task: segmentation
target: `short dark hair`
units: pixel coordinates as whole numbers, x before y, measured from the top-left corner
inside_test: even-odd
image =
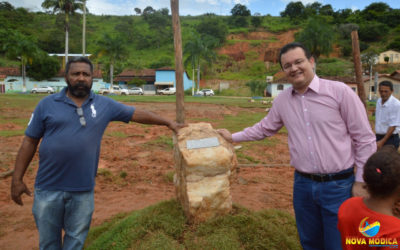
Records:
[[[287,44],[281,48],[279,55],[279,60],[278,58],[281,67],[282,69],[281,59],[282,55],[289,51],[290,50],[297,48],[301,48],[304,52],[307,59],[309,59],[313,56],[312,55],[308,49],[302,44],[298,42],[294,42]]]
[[[70,71],[70,66],[72,63],[76,63],[80,62],[88,64],[90,67],[91,73],[93,73],[93,66],[92,62],[86,57],[80,56],[78,57],[74,57],[68,60],[67,64],[66,65],[65,71],[65,75],[68,75],[69,69]]]
[[[381,86],[385,86],[389,87],[392,92],[393,90],[393,83],[390,81],[384,80],[386,81],[383,81],[379,83],[379,88]]]
[[[395,149],[393,145],[386,145],[380,150],[373,154],[367,161],[364,167],[363,177],[367,187],[368,191],[372,197],[382,198],[386,198],[392,195],[397,189],[400,185],[400,155]]]

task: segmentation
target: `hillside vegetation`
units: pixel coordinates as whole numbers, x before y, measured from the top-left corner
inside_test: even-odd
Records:
[[[400,50],[400,10],[392,8],[385,3],[372,3],[363,10],[353,11],[349,9],[334,10],[332,6],[315,2],[305,6],[300,2],[290,2],[279,17],[267,15],[262,17],[257,13],[251,14],[246,6],[238,4],[231,10],[232,16],[219,16],[209,13],[199,16],[182,16],[181,20],[185,65],[190,78],[193,73],[200,74],[201,79],[242,80],[264,80],[266,75],[272,75],[281,70],[276,60],[277,52],[283,44],[296,40],[305,41],[315,55],[320,58],[317,73],[321,75],[353,75],[351,64],[351,30],[358,29],[359,33],[361,51],[375,55],[387,49]],[[168,9],[155,10],[150,6],[142,10],[137,11],[137,15],[127,16],[87,15],[86,32],[86,52],[94,55],[93,59],[103,70],[105,79],[108,80],[110,62],[114,61],[114,76],[127,68],[149,68],[174,67],[174,54],[171,18]],[[7,2],[0,2],[0,66],[20,66],[19,53],[11,53],[9,48],[21,46],[17,44],[6,44],[14,36],[18,36],[31,43],[39,51],[64,54],[65,39],[64,24],[65,15],[39,12],[34,13],[22,8],[15,8]],[[70,16],[69,53],[82,53],[82,14],[78,12]],[[114,39],[121,46],[117,59],[111,61],[112,55],[102,52],[113,49],[101,47],[105,39]],[[35,63],[46,64],[43,60],[37,59],[37,52],[23,55],[27,62],[28,73]],[[380,69],[388,72],[395,68],[392,66],[387,69]],[[324,31],[329,33],[322,41]],[[316,36],[317,29],[322,29]]]

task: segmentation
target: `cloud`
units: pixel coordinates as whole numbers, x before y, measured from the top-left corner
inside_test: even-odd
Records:
[[[355,6],[351,6],[351,9],[353,12],[360,9],[360,8]]]
[[[42,7],[41,9],[41,5],[43,1],[44,0],[8,0],[9,3],[13,5],[13,6],[17,8],[19,7],[23,7],[30,10],[34,12],[37,11],[43,11]]]

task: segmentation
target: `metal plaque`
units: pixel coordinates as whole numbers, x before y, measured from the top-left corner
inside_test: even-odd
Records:
[[[187,145],[187,149],[195,149],[202,148],[215,147],[220,145],[220,144],[217,137],[210,137],[212,138],[207,138],[195,140],[188,140],[186,141]]]

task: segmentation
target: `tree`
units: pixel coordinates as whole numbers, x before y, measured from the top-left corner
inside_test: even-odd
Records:
[[[141,9],[136,7],[135,9],[134,7],[134,10],[136,14],[136,15],[140,15],[141,13]]]
[[[232,16],[250,16],[251,14],[250,10],[244,5],[240,4],[236,4],[231,10],[230,13],[231,11]]]
[[[384,60],[387,64],[389,63],[389,59],[390,59],[387,55],[386,57],[385,55]]]
[[[313,2],[315,3],[310,3],[305,6],[304,11],[304,16],[308,16],[309,17],[317,15],[321,12],[320,11],[322,4],[318,2]]]
[[[230,19],[231,24],[236,27],[246,27],[248,26],[248,22],[247,17],[251,15],[251,13],[249,9],[244,5],[238,4],[236,4],[231,10],[232,17]]]
[[[380,18],[391,10],[390,6],[388,4],[381,2],[377,2],[373,3],[369,4],[371,5],[366,6],[362,12],[362,15],[365,19],[370,21],[380,19]]]
[[[15,59],[19,58],[21,61],[21,67],[23,82],[23,92],[26,92],[26,66],[28,62],[31,63],[35,57],[39,53],[39,49],[31,37],[28,37],[22,34],[17,31],[15,31],[10,34],[6,43],[4,44],[3,49],[6,53],[7,57],[12,58],[10,59]]]
[[[5,1],[1,2],[0,3],[0,11],[6,10],[4,11],[10,11],[14,10],[14,6],[9,3]]]
[[[155,12],[155,8],[154,10],[151,6],[148,6],[143,10],[142,15],[145,16],[151,14],[153,14]]]
[[[386,35],[389,30],[388,26],[385,24],[379,22],[373,21],[369,22],[365,22],[360,24],[359,35],[361,41],[368,42],[381,41],[384,36]]]
[[[48,56],[47,53],[40,53],[35,59],[29,63],[28,62],[27,71],[27,75],[39,81],[51,78],[51,77],[55,76],[60,69],[61,66],[57,57],[55,56]]]
[[[353,11],[351,9],[345,8],[347,9],[341,9],[335,12],[334,13],[335,22],[338,23],[348,23],[347,18],[352,15]]]
[[[395,50],[400,51],[400,37],[396,37],[387,47],[388,50]]]
[[[252,80],[248,82],[245,85],[250,88],[251,94],[255,96],[258,95],[263,95],[264,91],[265,87],[266,89],[267,83],[264,81],[256,80]]]
[[[299,2],[290,2],[286,7],[284,11],[279,14],[283,17],[288,17],[292,20],[295,20],[300,19],[304,17],[305,9],[305,8],[302,2],[298,1]]]
[[[261,25],[262,19],[262,17],[258,16],[254,16],[251,18],[251,22],[253,26],[253,27],[257,28]]]
[[[152,32],[146,34],[151,37],[154,37],[154,41],[158,48],[162,44],[171,41],[172,37],[172,33],[171,26],[172,28],[171,19],[169,16],[169,11],[166,7],[158,10],[154,10],[151,6],[145,8],[142,15],[145,22],[147,22]]]
[[[69,61],[68,60],[68,55],[69,29],[70,15],[74,14],[76,10],[81,10],[84,8],[82,0],[44,0],[43,4],[42,2],[42,7],[45,9],[52,9],[53,14],[56,13],[64,13],[65,15],[65,21],[64,25],[65,31],[65,62]]]
[[[332,16],[334,15],[334,11],[331,5],[330,4],[326,4],[326,5],[321,6],[319,13],[321,15]]]
[[[155,69],[163,67],[171,66],[173,64],[171,58],[169,57],[164,56],[160,58],[156,61],[152,62],[149,66],[151,69]]]
[[[321,54],[329,55],[332,50],[332,46],[334,37],[333,31],[330,25],[329,25],[321,18],[310,18],[307,23],[305,28],[300,32],[296,36],[296,41],[303,43],[306,47],[310,49],[310,51],[317,60]]]
[[[226,39],[226,37],[228,33],[228,29],[227,25],[218,18],[213,17],[215,16],[209,16],[211,17],[204,18],[195,28],[198,33],[203,37],[206,35],[212,36],[218,40],[218,42],[217,46],[218,46],[224,43]]]
[[[393,28],[399,25],[400,25],[400,9],[392,9],[391,11],[381,16],[382,17],[378,20]]]
[[[183,53],[188,56],[184,62],[185,66],[191,64],[193,71],[193,73],[196,68],[197,70],[197,88],[199,88],[200,78],[200,66],[202,61],[207,61],[205,62],[210,63],[215,60],[216,56],[215,52],[211,49],[210,48],[209,44],[213,43],[213,40],[201,39],[199,36],[193,35],[193,39],[189,41],[185,44]]]
[[[368,49],[368,50],[364,52],[361,56],[361,61],[366,67],[369,71],[371,70],[373,65],[375,65],[378,59],[379,54],[376,50],[372,49]]]
[[[338,29],[340,36],[345,39],[351,39],[351,32],[355,30],[359,30],[359,26],[357,24],[351,23],[347,23],[345,24],[341,24]]]
[[[98,48],[96,52],[97,57],[104,58],[109,62],[110,68],[109,74],[110,76],[110,82],[112,86],[113,84],[114,65],[119,61],[123,59],[128,52],[125,46],[124,39],[121,37],[115,36],[117,37],[112,37],[108,34],[104,34],[101,40],[98,40],[97,43]]]

